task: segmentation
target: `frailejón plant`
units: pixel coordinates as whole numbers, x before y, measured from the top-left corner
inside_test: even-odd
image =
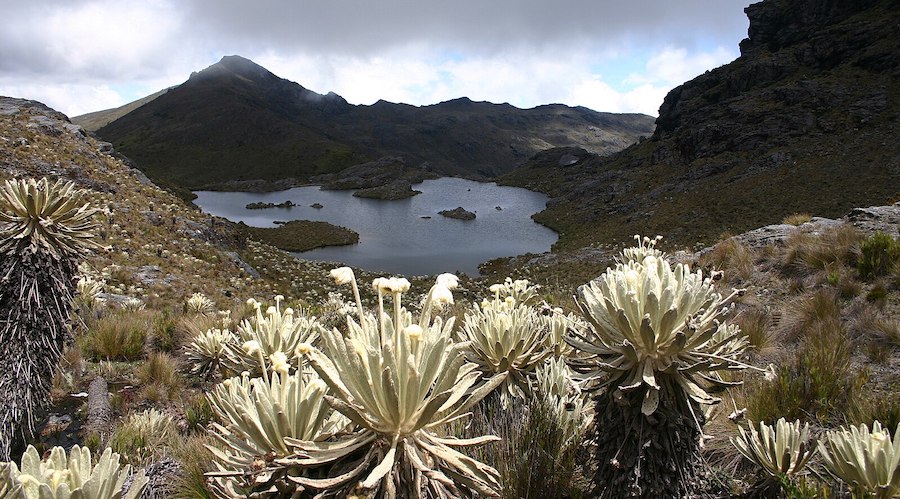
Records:
[[[192,372],[209,377],[219,370],[228,345],[237,342],[237,338],[230,330],[213,328],[199,334],[186,346],[186,355],[192,365]]]
[[[514,294],[524,299],[536,293],[526,281],[510,281],[505,285],[492,285],[495,294],[492,300],[485,300],[466,314],[460,337],[469,344],[465,351],[466,359],[478,365],[479,370],[489,376],[499,373],[508,373],[501,397],[505,406],[511,397],[525,399],[531,396],[532,386],[536,369],[554,353],[550,324],[535,308],[514,298]]]
[[[72,339],[67,322],[72,311],[78,258],[87,250],[98,246],[93,239],[94,224],[90,220],[95,211],[80,201],[84,192],[74,188],[74,183],[50,182],[46,179],[39,180],[7,180],[0,188],[0,459],[9,459],[12,442],[33,434],[35,423],[48,398],[52,377],[64,347]]]
[[[369,497],[457,497],[475,492],[488,496],[497,496],[499,487],[497,470],[468,457],[454,448],[483,444],[497,439],[489,436],[464,440],[440,435],[439,429],[450,421],[467,417],[467,410],[503,381],[504,375],[496,375],[480,385],[482,377],[475,364],[466,363],[462,351],[467,345],[455,343],[451,337],[454,320],[432,319],[431,312],[438,298],[446,300],[452,282],[442,275],[433,288],[418,320],[402,308],[401,297],[409,288],[409,281],[401,278],[379,278],[372,284],[378,292],[378,313],[376,319],[360,310],[359,323],[348,316],[346,336],[335,330],[322,334],[323,350],[307,344],[298,347],[334,394],[325,397],[329,404],[355,424],[355,430],[324,442],[285,439],[297,452],[293,457],[275,462],[307,470],[322,469],[327,477],[313,479],[311,475],[290,477],[300,487],[338,497],[354,494]],[[383,294],[391,294],[394,304],[393,316],[384,313]],[[351,274],[335,276],[338,282],[356,282]]]
[[[251,378],[247,375],[228,379],[215,387],[208,397],[212,408],[224,425],[215,423],[211,425],[211,433],[221,445],[209,448],[217,460],[215,464],[218,471],[210,474],[213,478],[211,485],[221,497],[246,497],[247,493],[276,494],[295,487],[285,481],[286,469],[258,465],[257,461],[263,457],[269,460],[285,457],[292,453],[284,439],[291,438],[308,441],[322,440],[342,429],[348,421],[328,407],[323,398],[328,388],[313,374],[303,374],[299,369],[292,375],[283,371],[272,374],[268,381],[261,378]]]
[[[773,427],[760,421],[758,433],[752,422],[749,426],[749,433],[740,427],[740,435],[736,438],[732,438],[731,442],[742,455],[759,466],[769,475],[775,479],[785,475],[796,475],[802,472],[811,458],[816,454],[816,446],[810,441],[808,423],[801,428],[799,420],[789,424],[784,418],[780,418]]]
[[[866,424],[827,432],[824,439],[819,441],[819,452],[826,467],[831,473],[865,494],[873,494],[878,498],[890,498],[900,494],[900,432],[900,426],[896,429],[892,440],[889,432],[882,428],[880,422],[874,421],[871,432]]]
[[[123,494],[123,486],[126,480],[131,474],[131,466],[119,466],[119,455],[107,448],[94,466],[92,462],[90,449],[75,445],[68,457],[62,447],[54,447],[46,461],[42,461],[37,451],[33,446],[29,446],[22,458],[21,470],[13,463],[9,463],[10,471],[9,475],[10,489],[19,487],[17,495],[8,496],[18,499],[137,499],[148,482],[142,469],[132,480],[128,492]]]
[[[720,401],[709,392],[731,385],[718,375],[719,371],[750,368],[738,359],[747,346],[737,327],[723,321],[727,305],[739,292],[723,297],[714,291],[711,280],[681,264],[673,266],[652,252],[638,261],[625,259],[590,283],[579,288],[578,304],[591,327],[585,332],[573,334],[568,340],[579,352],[580,358],[573,364],[596,393],[596,418],[594,428],[599,466],[594,481],[597,494],[637,494],[649,497],[679,497],[688,492],[698,458],[703,414],[700,404],[712,404]]]
[[[203,294],[198,292],[191,295],[187,300],[186,305],[188,312],[196,314],[209,315],[213,315],[215,312],[215,305],[213,301]]]
[[[235,331],[236,341],[226,343],[223,361],[225,367],[234,375],[247,371],[254,375],[266,372],[258,359],[268,360],[273,354],[280,352],[286,356],[286,363],[297,366],[296,347],[301,344],[314,342],[324,329],[315,317],[307,317],[303,314],[298,314],[291,308],[281,308],[283,297],[279,294],[275,299],[276,305],[267,307],[263,313],[262,304],[252,299],[247,301],[255,308],[255,314],[249,319],[243,320]]]

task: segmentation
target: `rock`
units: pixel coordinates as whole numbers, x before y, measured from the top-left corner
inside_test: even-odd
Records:
[[[444,210],[439,212],[439,214],[449,218],[452,218],[462,220],[474,220],[476,217],[475,213],[468,211],[461,207],[458,207],[452,210]]]
[[[851,211],[844,219],[860,229],[869,232],[881,231],[896,237],[900,236],[900,202],[891,205],[883,206],[876,206],[865,208],[857,208]]]
[[[312,204],[309,206],[315,209],[322,209],[324,206],[320,203],[317,202]]]
[[[502,207],[501,206],[497,206],[496,205],[495,210],[500,211],[502,211]]]
[[[260,274],[257,270],[247,263],[235,252],[229,251],[225,251],[225,255],[232,259],[235,265],[243,269],[247,274],[253,278],[260,278]]]

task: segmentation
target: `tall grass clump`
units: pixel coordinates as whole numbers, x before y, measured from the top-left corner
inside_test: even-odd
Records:
[[[753,252],[734,238],[729,238],[715,245],[711,250],[700,257],[699,264],[705,267],[719,270],[725,273],[725,279],[729,282],[739,282],[748,280],[752,274],[755,256]]]
[[[93,238],[97,226],[91,221],[95,211],[82,201],[83,191],[76,189],[73,183],[51,182],[45,178],[40,180],[7,180],[0,188],[0,460],[8,460],[14,445],[33,435],[36,423],[47,402],[53,376],[64,347],[73,340],[67,322],[73,310],[78,259],[90,249],[99,247]]]
[[[893,271],[900,262],[900,242],[884,232],[878,231],[860,242],[860,255],[857,267],[862,279],[872,279],[886,275]]]
[[[856,228],[849,224],[845,224],[837,227],[828,229],[820,235],[816,235],[798,231],[791,234],[786,240],[781,264],[790,271],[804,273],[823,271],[829,266],[853,266],[856,262],[858,245],[863,236]]]
[[[92,360],[97,361],[105,360],[110,361],[134,361],[143,357],[145,345],[154,317],[154,313],[149,311],[132,312],[118,311],[103,317],[91,325],[90,329],[79,340],[83,353]]]

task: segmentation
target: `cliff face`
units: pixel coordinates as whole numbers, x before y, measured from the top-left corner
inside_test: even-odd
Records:
[[[706,73],[670,91],[661,106],[656,130],[651,139],[607,159],[586,155],[573,165],[556,167],[552,154],[533,157],[530,167],[514,173],[506,181],[545,190],[555,197],[549,209],[536,218],[566,233],[560,244],[578,246],[608,239],[622,239],[635,232],[668,234],[671,240],[687,243],[710,240],[727,231],[736,232],[774,222],[798,210],[836,217],[854,206],[885,203],[900,193],[900,144],[895,129],[900,112],[900,1],[887,0],[768,0],[745,8],[750,21],[748,37],[740,43],[741,56],[733,62]]]

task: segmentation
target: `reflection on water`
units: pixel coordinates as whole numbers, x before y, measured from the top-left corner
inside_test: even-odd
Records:
[[[528,190],[454,178],[440,178],[413,186],[423,193],[405,200],[385,201],[352,197],[352,191],[324,191],[315,186],[303,187],[271,193],[219,192],[199,191],[195,203],[208,213],[260,227],[273,227],[273,221],[288,221],[297,219],[318,220],[350,228],[360,234],[360,242],[356,245],[323,248],[295,254],[300,259],[341,262],[369,270],[408,275],[420,275],[459,271],[472,275],[478,275],[477,264],[496,257],[548,251],[557,238],[556,233],[532,221],[529,216],[545,208],[546,196]],[[460,206],[477,214],[477,218],[471,222],[442,217],[438,212]],[[294,201],[295,207],[248,210],[244,207],[250,202],[279,202]],[[316,203],[323,205],[318,209],[309,206]]]

